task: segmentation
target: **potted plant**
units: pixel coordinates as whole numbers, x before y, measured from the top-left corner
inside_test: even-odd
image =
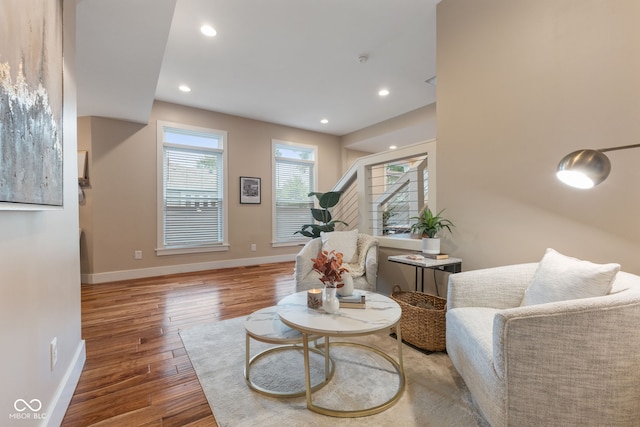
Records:
[[[307,224],[302,225],[301,230],[296,231],[294,234],[301,234],[304,236],[314,238],[320,237],[320,232],[333,232],[335,228],[335,223],[341,223],[348,227],[348,224],[343,221],[333,219],[329,209],[334,207],[339,202],[342,192],[334,192],[336,191],[324,193],[316,192],[312,192],[308,194],[309,197],[314,196],[317,198],[320,208],[311,208],[311,212],[314,219],[321,223]]]
[[[434,215],[429,208],[425,208],[419,216],[418,216],[409,219],[418,221],[410,226],[411,233],[422,237],[422,252],[429,254],[440,254],[440,239],[435,237],[443,228],[451,232],[451,227],[455,226],[451,221],[441,216],[444,210],[444,209]]]

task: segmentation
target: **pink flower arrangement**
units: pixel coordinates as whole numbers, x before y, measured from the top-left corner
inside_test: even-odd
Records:
[[[313,269],[321,275],[320,279],[326,287],[342,287],[344,283],[338,283],[342,281],[342,273],[346,272],[349,270],[342,266],[343,262],[343,254],[332,250],[330,252],[326,251],[322,251],[316,259],[310,259],[314,262]]]

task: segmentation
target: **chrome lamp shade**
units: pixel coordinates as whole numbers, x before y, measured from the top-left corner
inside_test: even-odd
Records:
[[[562,182],[573,187],[584,189],[592,188],[605,180],[608,176],[611,170],[611,164],[608,158],[602,151],[589,149],[583,149],[571,153],[565,156],[558,164],[556,175]]]

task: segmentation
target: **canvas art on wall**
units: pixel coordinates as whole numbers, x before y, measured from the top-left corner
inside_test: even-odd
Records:
[[[62,92],[62,18],[61,2],[50,0],[0,0],[0,202],[61,206],[63,201]]]

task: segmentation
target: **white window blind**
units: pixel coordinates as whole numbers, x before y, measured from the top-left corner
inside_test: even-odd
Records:
[[[307,195],[315,190],[315,165],[316,151],[315,147],[298,145],[293,143],[277,142],[274,145],[274,177],[275,187],[274,238],[275,242],[285,242],[305,240],[304,236],[294,233],[302,228],[303,224],[313,223],[313,218],[310,210],[313,206],[313,199]]]
[[[194,247],[223,244],[224,240],[224,160],[223,154],[224,142],[224,135],[167,126],[163,126],[162,167],[162,235],[161,247],[166,248]]]

